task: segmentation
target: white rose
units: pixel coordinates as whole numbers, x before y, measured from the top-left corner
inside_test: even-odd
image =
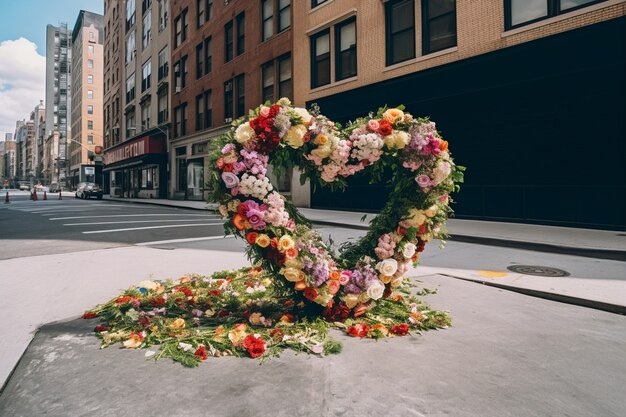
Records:
[[[398,264],[396,260],[392,258],[390,258],[382,261],[377,264],[376,267],[380,273],[384,275],[388,275],[389,276],[394,275],[398,268]]]
[[[239,126],[238,126],[235,132],[235,138],[239,143],[244,144],[251,140],[255,136],[255,132],[249,124],[250,123],[245,123]]]
[[[424,213],[427,217],[434,217],[436,214],[438,210],[438,206],[434,205],[425,210]]]
[[[372,282],[372,284],[368,287],[367,291],[367,295],[372,299],[375,300],[380,299],[383,295],[385,290],[385,286],[381,281],[377,280],[376,280]]]
[[[302,119],[304,123],[308,123],[310,122],[312,117],[306,109],[297,107],[295,108],[294,109],[295,113],[297,113]]]
[[[403,256],[407,259],[409,259],[413,257],[415,253],[416,249],[416,245],[410,242],[406,243],[402,251]]]
[[[140,288],[145,288],[149,290],[155,290],[157,287],[158,289],[159,284],[153,281],[149,280],[143,280],[136,286]]]

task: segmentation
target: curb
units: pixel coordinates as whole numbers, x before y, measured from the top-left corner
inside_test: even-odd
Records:
[[[483,285],[518,293],[538,298],[579,306],[621,315],[626,315],[626,306],[586,299],[555,293],[501,284],[490,281],[480,280],[461,277],[443,273],[439,275]]]

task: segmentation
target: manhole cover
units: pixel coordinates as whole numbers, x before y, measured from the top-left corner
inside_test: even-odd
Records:
[[[560,269],[549,267],[543,266],[521,265],[511,265],[506,268],[511,271],[521,274],[548,277],[565,277],[570,275],[570,273],[566,271]]]

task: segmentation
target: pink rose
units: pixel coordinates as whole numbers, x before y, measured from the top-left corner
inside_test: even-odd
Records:
[[[239,184],[239,179],[236,175],[231,172],[223,172],[221,176],[227,188],[231,189],[235,187]]]
[[[369,131],[376,132],[380,127],[380,125],[378,121],[376,120],[369,120],[367,124],[367,127]]]
[[[266,106],[261,106],[259,114],[264,117],[268,117],[270,113],[270,108]]]
[[[415,180],[422,189],[431,185],[431,180],[429,176],[423,174],[416,177]]]

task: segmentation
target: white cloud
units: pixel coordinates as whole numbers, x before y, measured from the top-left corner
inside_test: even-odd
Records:
[[[45,56],[38,55],[36,44],[23,37],[16,40],[1,41],[0,46],[0,140],[4,140],[4,132],[15,132],[15,120],[28,119],[31,112],[38,103],[45,98]]]

